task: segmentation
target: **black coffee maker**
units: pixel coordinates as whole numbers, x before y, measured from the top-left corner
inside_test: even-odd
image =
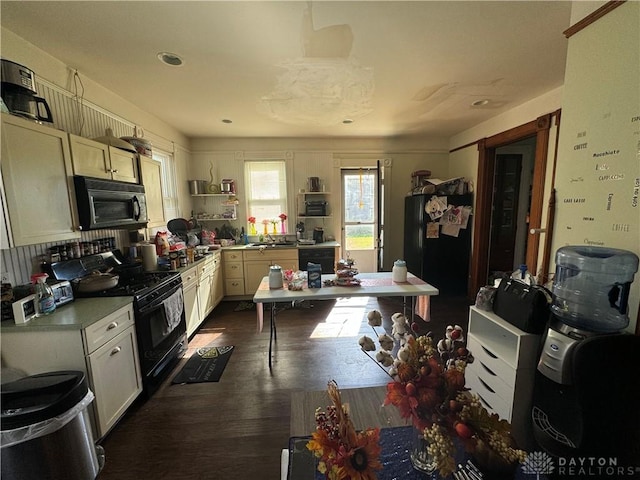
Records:
[[[1,85],[1,95],[3,101],[10,113],[19,116],[30,119],[35,121],[53,123],[53,117],[50,109],[45,99],[38,96],[35,86],[35,76],[34,72],[24,66],[2,58],[0,61]]]

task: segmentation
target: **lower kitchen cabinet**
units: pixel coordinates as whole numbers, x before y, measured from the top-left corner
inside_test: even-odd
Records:
[[[244,269],[245,291],[247,295],[254,295],[260,284],[263,278],[269,274],[270,265],[280,265],[283,270],[289,269],[298,270],[298,250],[295,248],[263,248],[265,249],[247,250],[244,253]]]
[[[226,250],[222,252],[223,258],[224,295],[230,297],[245,295],[244,266],[243,267],[244,257],[243,251],[238,250]]]
[[[530,448],[531,428],[531,403],[541,335],[531,334],[520,330],[492,312],[482,310],[472,305],[470,308],[467,346],[474,357],[474,362],[467,365],[465,377],[467,387],[480,397],[481,402],[490,412],[498,414],[500,418],[510,421],[512,426],[512,434],[521,448]]]
[[[198,302],[198,267],[195,265],[181,273],[183,288],[183,295],[188,337],[191,337],[201,323],[200,310]]]
[[[76,370],[86,373],[89,386],[96,397],[89,410],[95,439],[101,439],[112,428],[142,391],[142,383],[137,346],[132,305],[127,305],[87,327],[83,329],[57,329],[18,331],[2,331],[2,355],[4,364],[23,370],[27,375],[64,370]]]

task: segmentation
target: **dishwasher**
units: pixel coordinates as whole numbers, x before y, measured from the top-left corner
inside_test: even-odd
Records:
[[[299,248],[298,254],[299,258],[299,269],[303,271],[307,271],[307,265],[309,262],[321,265],[323,274],[331,274],[335,272],[335,248]]]

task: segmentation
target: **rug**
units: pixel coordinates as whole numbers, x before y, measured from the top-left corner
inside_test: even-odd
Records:
[[[238,312],[239,311],[251,310],[255,310],[255,303],[251,302],[244,301],[240,301],[238,305],[234,308],[234,311]]]
[[[207,382],[216,382],[220,379],[235,346],[206,346],[197,349],[189,359],[182,369],[172,380],[172,384],[198,383]]]

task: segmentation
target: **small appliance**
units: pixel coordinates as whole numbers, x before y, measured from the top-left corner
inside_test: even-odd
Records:
[[[236,193],[236,189],[235,182],[233,179],[222,179],[221,182],[221,193],[226,194],[234,194]]]
[[[322,228],[320,227],[315,227],[313,233],[313,239],[317,245],[324,242],[324,233]]]
[[[47,282],[50,286],[53,293],[56,306],[57,307],[64,305],[73,301],[74,300],[74,296],[72,287],[69,281],[65,280],[58,280],[48,279]]]
[[[148,222],[145,192],[144,186],[130,183],[110,180],[103,180],[81,176],[74,176],[74,181],[79,220],[82,230],[88,230],[106,228],[127,228],[131,230],[145,227]]]
[[[547,332],[543,336],[540,356],[534,384],[532,417],[534,438],[540,447],[553,456],[561,457],[592,456],[606,457],[615,456],[620,461],[640,458],[640,410],[635,408],[618,411],[611,405],[625,405],[634,395],[640,380],[640,337],[622,332],[628,325],[628,298],[630,286],[638,267],[638,257],[634,253],[619,249],[585,246],[566,246],[556,252],[556,270],[553,285],[553,300]]]
[[[320,192],[320,178],[318,177],[309,177],[308,180],[308,187],[310,192]]]
[[[327,216],[327,201],[305,201],[306,211],[306,216]]]
[[[0,64],[2,95],[2,100],[11,114],[27,118],[35,121],[53,123],[53,117],[50,109],[45,99],[37,95],[35,84],[35,76],[34,72],[24,66],[5,59],[1,59]]]

